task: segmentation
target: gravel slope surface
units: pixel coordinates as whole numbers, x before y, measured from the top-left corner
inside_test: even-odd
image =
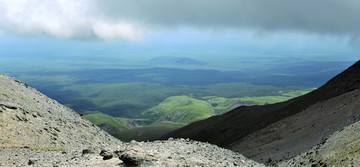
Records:
[[[94,147],[81,150],[64,151],[44,150],[39,150],[27,148],[4,148],[0,149],[0,166],[65,166],[91,166],[95,167],[100,166],[148,166],[152,167],[173,166],[185,166],[194,167],[198,166],[225,167],[233,167],[237,166],[242,167],[260,167],[265,165],[263,165],[248,159],[238,153],[206,143],[181,139],[174,140],[170,139],[165,141],[145,142],[138,142],[134,141],[127,143],[123,143],[119,145],[115,145],[103,147]]]

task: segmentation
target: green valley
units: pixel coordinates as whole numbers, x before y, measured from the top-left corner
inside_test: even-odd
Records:
[[[269,104],[287,100],[294,97],[302,95],[314,89],[326,79],[317,76],[330,75],[336,71],[328,62],[323,62],[324,71],[307,73],[297,73],[302,70],[301,66],[290,74],[284,75],[287,71],[278,69],[274,70],[261,69],[253,71],[227,71],[187,68],[183,69],[167,68],[162,64],[156,64],[157,67],[137,68],[118,68],[108,69],[96,68],[72,70],[34,71],[19,72],[12,75],[61,103],[73,109],[84,117],[108,132],[124,141],[135,140],[151,140],[171,131],[197,121],[205,119],[215,115],[223,114],[239,106],[258,105]],[[186,59],[176,59],[176,63],[197,63]],[[273,79],[281,77],[281,81]],[[320,66],[316,62],[316,67]]]
[[[162,136],[169,132],[177,129],[196,121],[205,119],[215,115],[219,115],[227,112],[234,108],[245,105],[258,105],[269,104],[284,101],[303,94],[308,93],[310,89],[306,90],[299,90],[286,92],[276,96],[243,97],[241,98],[228,98],[213,96],[207,96],[197,99],[187,96],[172,96],[155,106],[141,113],[141,118],[133,119],[115,117],[101,113],[92,113],[84,115],[84,118],[89,120],[123,141],[138,140],[136,141],[152,140]]]

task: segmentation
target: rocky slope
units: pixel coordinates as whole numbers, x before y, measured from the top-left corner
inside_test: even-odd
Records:
[[[25,84],[4,75],[0,75],[0,146],[3,147],[26,146],[34,148],[55,148],[68,149],[79,148],[91,145],[98,145],[117,144],[122,142],[109,135],[88,121],[81,118],[77,113],[70,109],[47,97],[34,89],[29,87]]]
[[[313,147],[307,151],[289,160],[278,163],[277,166],[283,167],[292,166],[344,166],[353,167],[360,166],[360,122],[356,122],[337,131],[328,138],[321,143]]]
[[[133,141],[129,143],[123,143],[116,146],[106,147],[97,147],[81,150],[62,151],[46,150],[37,150],[25,148],[14,148],[0,149],[0,166],[78,166],[76,167],[88,166],[98,167],[105,166],[148,166],[152,167],[173,166],[187,166],[191,167],[196,166],[233,167],[237,166],[246,167],[250,166],[255,167],[265,166],[246,158],[238,153],[209,144],[181,139],[175,140],[170,140],[165,141],[145,142],[137,142]]]
[[[356,122],[360,113],[359,107],[360,71],[360,61],[332,79],[324,85],[310,93],[285,102],[269,105],[260,106],[240,107],[220,116],[215,116],[205,120],[196,122],[166,135],[164,138],[171,137],[181,137],[190,138],[195,140],[206,141],[238,151],[261,162],[272,163],[290,158],[302,152],[306,151],[311,147],[322,142],[327,137],[336,131],[349,124]]]
[[[134,141],[126,144],[118,150],[116,151],[120,159],[129,164],[137,165],[152,166],[222,166],[226,167],[231,166],[265,166],[259,164],[254,161],[250,160],[239,154],[223,148],[221,148],[211,144],[181,139],[174,140],[170,138],[170,139],[166,141],[144,142],[136,142]]]
[[[88,121],[85,120],[72,110],[47,97],[29,86],[14,79],[0,74],[0,166],[93,166],[205,166],[264,166],[246,158],[238,153],[206,143],[199,142],[181,139],[150,142],[136,142],[124,143],[116,139]]]
[[[360,88],[328,100],[317,103],[311,106],[303,111],[272,124],[263,129],[260,130],[247,136],[241,141],[228,146],[230,149],[241,153],[247,157],[260,162],[264,162],[275,163],[279,161],[285,160],[295,156],[308,150],[315,145],[323,142],[325,139],[336,131],[344,127],[360,120]]]

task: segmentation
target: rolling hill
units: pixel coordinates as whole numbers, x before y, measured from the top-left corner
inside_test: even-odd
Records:
[[[173,96],[168,98],[158,105],[146,111],[141,115],[146,118],[151,118],[155,121],[159,122],[160,121],[168,121],[184,123],[186,124],[207,118],[215,114],[213,109],[211,105],[205,101],[200,100],[196,99],[186,96]]]
[[[195,59],[184,57],[180,57],[166,56],[163,56],[159,57],[153,58],[147,61],[151,64],[172,65],[192,65],[201,66],[207,64],[203,62]]]
[[[359,103],[358,99],[360,84],[360,60],[319,88],[305,95],[283,102],[274,104],[258,106],[241,106],[225,114],[208,118],[208,119],[196,122],[163,136],[163,138],[174,137],[179,137],[190,138],[196,140],[205,141],[235,150],[249,157],[261,162],[274,163],[288,159],[302,152],[306,151],[313,146],[321,142],[331,134],[345,126],[358,121],[355,119],[359,113]]]
[[[88,112],[84,113],[83,118],[87,119],[112,135],[123,141],[129,141],[133,140],[142,141],[151,141],[160,137],[172,131],[196,121],[205,119],[215,115],[219,115],[239,106],[259,104],[271,104],[277,102],[286,100],[306,93],[308,91],[303,90],[297,91],[283,92],[281,96],[266,96],[254,97],[232,98],[228,98],[213,96],[207,96],[197,99],[187,96],[171,96],[156,106],[147,110],[141,114],[141,118],[131,119],[127,118],[115,117],[99,112]]]
[[[140,126],[138,127],[128,129],[124,131],[113,131],[112,134],[113,136],[126,142],[134,140],[139,141],[153,141],[162,136],[165,134],[180,128],[188,124],[167,121],[163,121],[161,122],[156,122],[152,124],[144,126]]]

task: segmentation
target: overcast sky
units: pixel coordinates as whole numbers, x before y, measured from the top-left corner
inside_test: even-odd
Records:
[[[256,31],[294,31],[320,34],[345,35],[355,38],[360,34],[360,1],[356,0],[293,0],[188,0],[75,0],[0,0],[0,25],[2,30],[13,33],[25,35],[32,35],[45,34],[61,38],[95,38],[109,40],[121,39],[136,40],[158,29],[174,29],[184,27],[199,29],[215,30],[224,29],[246,29]]]
[[[0,0],[0,31],[3,42],[9,34],[18,37],[35,38],[41,36],[48,36],[55,39],[89,41],[128,41],[137,43],[148,42],[158,43],[164,39],[186,43],[199,39],[195,37],[207,35],[213,38],[202,41],[214,41],[226,37],[228,42],[232,40],[250,43],[254,45],[258,42],[260,47],[274,47],[273,50],[279,49],[273,46],[280,45],[288,45],[289,41],[294,41],[293,47],[308,45],[303,43],[318,41],[324,43],[318,44],[320,49],[335,48],[334,51],[358,48],[360,31],[360,0],[354,0]]]

